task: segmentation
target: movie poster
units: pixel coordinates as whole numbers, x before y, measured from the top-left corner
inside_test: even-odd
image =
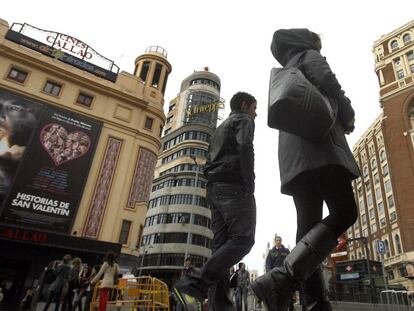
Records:
[[[1,191],[6,196],[2,198],[3,205],[0,218],[2,222],[27,227],[65,233],[69,233],[77,211],[101,129],[101,123],[78,114],[60,109],[44,104],[40,104],[4,91],[0,90],[0,106],[4,100],[17,107],[8,109],[12,111],[8,114],[10,124],[25,124],[25,134],[18,134],[27,139],[20,144],[16,144],[10,137],[10,149],[21,151],[19,160],[10,150],[9,160],[0,169],[0,183],[4,184]],[[8,187],[3,172],[10,172]],[[22,126],[17,126],[18,130],[23,130]]]

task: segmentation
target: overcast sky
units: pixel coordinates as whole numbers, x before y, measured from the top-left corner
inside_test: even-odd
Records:
[[[206,66],[221,78],[221,95],[228,105],[231,95],[240,90],[253,94],[258,101],[255,140],[256,168],[256,197],[258,214],[255,246],[244,260],[250,269],[262,270],[263,256],[267,241],[272,241],[275,233],[281,235],[286,246],[295,246],[296,214],[292,199],[281,194],[277,160],[277,131],[268,128],[266,124],[267,102],[269,74],[272,67],[279,66],[272,56],[269,48],[274,30],[282,28],[308,28],[322,35],[323,52],[346,93],[351,100],[356,113],[356,130],[348,138],[351,148],[379,114],[379,88],[374,70],[373,43],[382,36],[413,20],[414,0],[386,1],[320,1],[246,1],[220,0],[198,1],[194,0],[122,1],[34,1],[24,0],[16,1],[6,0],[1,3],[0,18],[10,22],[27,23],[42,29],[64,33],[80,39],[104,56],[115,61],[121,70],[133,73],[135,58],[145,52],[146,46],[159,45],[166,49],[173,69],[169,79],[165,98],[166,104],[178,94],[181,81],[195,70],[201,70]],[[230,112],[226,106],[225,117]]]

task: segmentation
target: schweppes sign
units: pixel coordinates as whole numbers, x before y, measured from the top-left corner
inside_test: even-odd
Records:
[[[212,103],[202,104],[198,104],[190,106],[187,111],[187,116],[190,116],[194,114],[203,113],[208,113],[216,111],[220,109],[224,109],[224,103],[222,102],[214,102]]]

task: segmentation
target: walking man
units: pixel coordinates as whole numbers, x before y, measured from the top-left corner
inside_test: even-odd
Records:
[[[288,254],[290,253],[289,249],[285,247],[282,243],[282,239],[281,237],[276,235],[274,240],[275,246],[269,251],[267,256],[266,259],[266,273],[273,269],[274,268],[278,267],[282,267],[285,259]],[[290,302],[289,307],[289,311],[294,311],[293,298]]]
[[[253,96],[244,92],[237,92],[230,101],[231,112],[229,117],[217,128],[211,139],[204,172],[207,179],[207,202],[212,214],[213,248],[213,253],[198,273],[187,276],[179,281],[174,288],[174,293],[183,304],[187,311],[199,311],[201,307],[201,302],[208,294],[209,300],[209,309],[215,311],[233,311],[233,305],[229,295],[229,269],[243,258],[250,250],[254,244],[256,220],[256,207],[254,195],[255,176],[254,171],[254,152],[253,143],[257,101]]]
[[[250,280],[250,276],[249,272],[245,268],[245,264],[242,262],[239,263],[239,268],[236,272],[237,279],[236,300],[236,311],[242,311],[243,309],[243,303],[244,305],[244,311],[248,311],[248,304],[247,299],[248,295],[248,291]]]

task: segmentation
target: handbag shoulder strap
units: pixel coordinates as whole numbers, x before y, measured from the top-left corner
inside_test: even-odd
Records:
[[[307,51],[303,51],[303,52],[298,53],[291,58],[288,62],[284,68],[286,68],[297,67],[292,65],[296,64],[299,61],[306,52]]]

